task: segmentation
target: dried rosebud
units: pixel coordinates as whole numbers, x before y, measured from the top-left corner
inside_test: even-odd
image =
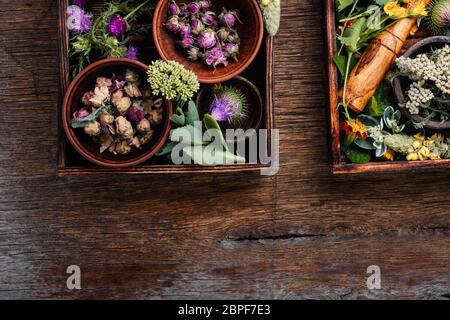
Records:
[[[192,32],[190,26],[183,23],[180,29],[179,33],[183,39],[184,38],[190,37],[192,36]]]
[[[223,7],[223,12],[220,14],[218,18],[220,23],[225,26],[232,27],[235,25],[237,19],[238,20],[239,19],[239,15],[237,11],[233,10],[229,10],[229,11],[224,8]]]
[[[88,124],[88,125],[84,127],[84,132],[88,135],[92,137],[99,135],[101,131],[101,127],[100,123],[96,121],[93,121]]]
[[[101,124],[112,124],[114,121],[114,116],[110,114],[105,112],[106,113],[102,113],[99,118]]]
[[[136,127],[137,130],[142,133],[147,132],[149,132],[151,130],[151,126],[150,121],[149,121],[146,119],[142,119],[138,124]]]
[[[126,114],[126,118],[130,121],[136,123],[138,123],[145,118],[145,115],[143,111],[138,108],[133,106],[134,107],[129,108]]]
[[[136,84],[130,83],[128,83],[125,87],[124,89],[127,95],[130,97],[138,98],[142,96],[142,94],[139,88]]]
[[[217,35],[221,41],[225,41],[227,40],[229,35],[230,35],[230,32],[228,28],[224,27],[220,28],[217,32]]]
[[[170,17],[169,17],[165,25],[166,28],[170,31],[175,33],[179,32],[181,28],[181,24],[178,17],[176,16],[172,16]]]
[[[180,41],[178,41],[178,45],[183,48],[186,49],[187,49],[194,45],[194,41],[192,37],[187,37],[185,38],[184,38]]]
[[[119,99],[113,101],[113,103],[116,107],[120,114],[125,114],[131,106],[132,104],[132,102],[130,98],[128,97],[123,97]]]
[[[238,61],[237,56],[238,58],[240,48],[238,47],[240,46],[230,43],[226,43],[223,47],[222,45],[222,49],[226,57],[230,57],[234,59],[236,61]]]
[[[104,86],[110,89],[113,83],[111,78],[101,77],[100,77],[96,79],[96,87],[104,87]]]
[[[126,140],[117,140],[110,146],[109,151],[112,152],[114,154],[119,154],[126,155],[130,153],[132,149],[131,147]]]
[[[200,56],[200,52],[199,48],[195,47],[191,47],[187,49],[187,59],[191,61],[197,61]]]
[[[95,95],[94,91],[89,91],[84,94],[81,100],[82,104],[86,106],[90,106],[93,104],[90,101]]]
[[[210,26],[212,26],[216,24],[216,14],[214,12],[210,11],[209,11],[205,13],[204,14],[202,17],[202,21],[205,25]]]
[[[149,122],[150,120],[151,125],[158,125],[162,123],[163,115],[162,109],[154,109],[149,113],[148,118]]]
[[[198,1],[198,4],[200,8],[200,11],[203,13],[205,13],[209,11],[211,7],[211,2],[208,0],[200,0],[202,1]]]
[[[214,67],[215,68],[218,66],[222,65],[226,67],[228,64],[227,58],[225,56],[224,52],[219,48],[215,48],[205,53],[205,60],[206,64]]]
[[[139,149],[141,148],[141,144],[139,138],[137,137],[133,137],[132,142],[131,140],[130,146],[133,146]]]
[[[96,87],[94,91],[94,96],[89,100],[91,104],[95,107],[99,107],[102,106],[105,102],[107,100],[110,98],[110,95],[108,87],[104,86],[100,87]]]
[[[172,0],[170,4],[169,5],[168,9],[169,15],[178,15],[180,13],[180,9],[178,5]]]
[[[227,39],[227,41],[231,43],[240,45],[240,39],[239,34],[235,31],[231,31]]]
[[[180,10],[179,15],[178,13],[179,18],[183,19],[189,16],[190,14],[187,9],[187,5],[183,3],[183,4],[180,5]]]
[[[200,10],[200,6],[196,2],[192,2],[187,5],[187,11],[192,14],[197,14]]]
[[[139,140],[141,144],[141,145],[145,145],[149,143],[152,140],[154,132],[152,131],[147,132],[145,135],[144,135],[139,138]]]
[[[125,80],[129,83],[136,84],[136,85],[140,85],[141,81],[139,75],[135,72],[130,69],[127,69],[126,72]]]
[[[196,36],[205,29],[204,24],[199,19],[195,18],[194,17],[191,21],[191,30],[192,34],[196,35]]]
[[[77,121],[83,120],[85,118],[90,115],[90,112],[84,107],[79,110],[73,113],[73,118]]]
[[[198,38],[198,43],[199,47],[205,49],[209,49],[215,46],[217,42],[216,38],[216,34],[213,30],[208,28],[208,29],[205,30],[201,32]]]
[[[132,125],[127,119],[122,116],[120,116],[115,119],[115,121],[117,133],[121,138],[126,139],[130,139],[134,136],[134,131]]]

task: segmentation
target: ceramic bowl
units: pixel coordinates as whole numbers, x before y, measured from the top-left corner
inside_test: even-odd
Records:
[[[236,28],[241,39],[240,53],[238,57],[238,62],[230,62],[227,67],[220,66],[215,69],[205,64],[201,61],[192,62],[186,59],[185,52],[176,45],[177,39],[175,35],[167,30],[165,26],[168,16],[168,7],[172,0],[160,0],[154,13],[153,24],[153,35],[156,47],[162,59],[177,61],[195,73],[201,83],[218,83],[226,81],[241,73],[253,62],[259,51],[262,43],[264,32],[263,17],[257,0],[212,0],[212,9],[216,14],[220,13],[223,7],[227,8],[228,10],[235,9],[239,11],[240,19],[243,23],[236,22]],[[189,3],[191,0],[175,0],[176,3]]]
[[[170,102],[165,99],[163,104],[164,112],[163,124],[154,127],[154,136],[151,142],[139,149],[133,148],[133,151],[127,155],[115,155],[107,151],[100,153],[98,144],[93,141],[82,129],[73,129],[70,124],[74,112],[82,107],[81,100],[84,93],[91,90],[95,87],[95,82],[98,77],[110,77],[114,74],[118,75],[125,74],[127,69],[131,69],[138,73],[144,81],[148,78],[146,74],[147,69],[146,65],[137,61],[123,58],[124,59],[105,59],[92,64],[83,70],[71,83],[65,96],[62,108],[62,123],[68,139],[77,152],[89,161],[97,165],[112,168],[131,167],[142,163],[150,158],[160,150],[168,138],[171,128],[170,119],[172,115],[172,106]]]

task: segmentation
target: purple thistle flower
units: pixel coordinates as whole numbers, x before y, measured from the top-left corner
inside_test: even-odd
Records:
[[[126,32],[127,28],[127,24],[124,18],[118,15],[115,15],[110,21],[107,28],[110,35],[115,36],[117,37],[122,35]]]
[[[84,8],[86,4],[87,0],[72,0],[71,2],[75,5],[80,6],[78,7]]]
[[[85,12],[83,9],[76,5],[72,5],[67,8],[67,26],[69,30],[72,34],[76,34],[78,35],[83,34],[87,32],[91,29],[92,21],[92,14]]]
[[[224,96],[216,96],[214,102],[211,104],[210,109],[210,113],[213,118],[217,121],[220,122],[229,121],[234,116],[235,108],[231,100]]]
[[[201,48],[205,49],[209,49],[215,46],[217,42],[216,37],[216,33],[211,29],[207,29],[203,31],[202,31],[198,37],[198,44],[200,47]]]
[[[127,54],[127,58],[135,60],[138,60],[138,49],[135,47],[130,45],[128,48]]]
[[[205,60],[206,64],[214,67],[215,68],[220,65],[223,65],[225,68],[228,64],[228,62],[223,51],[219,48],[215,48],[205,53]]]

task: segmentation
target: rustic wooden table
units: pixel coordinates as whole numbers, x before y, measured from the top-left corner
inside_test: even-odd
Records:
[[[56,178],[57,114],[57,0],[2,0],[0,8],[0,102],[0,298],[273,298],[277,299],[318,298],[346,299],[357,298],[450,298],[450,205],[449,201],[450,173],[410,173],[347,177],[333,177],[329,172],[327,154],[325,93],[322,75],[322,0],[282,0],[283,20],[276,46],[276,88],[275,121],[281,135],[281,170],[275,177],[263,177],[257,174],[83,177]],[[68,265],[80,265],[82,272],[82,290],[69,291],[66,286]],[[380,265],[382,276],[382,289],[371,291],[365,286],[368,265]]]

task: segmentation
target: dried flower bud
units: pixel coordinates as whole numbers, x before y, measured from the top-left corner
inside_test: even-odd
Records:
[[[191,30],[192,34],[196,36],[205,29],[204,24],[199,19],[195,18],[194,17],[191,21]]]
[[[239,34],[235,31],[231,31],[228,37],[227,41],[233,43],[233,44],[237,44],[240,45],[240,39]]]
[[[163,115],[162,109],[155,109],[151,111],[148,116],[148,120],[150,121],[151,125],[158,125],[162,123]]]
[[[152,140],[154,132],[152,130],[148,132],[144,135],[139,138],[139,143],[140,141],[141,145],[145,145],[149,143]]]
[[[131,140],[130,146],[133,146],[139,149],[141,148],[141,144],[139,138],[137,137],[133,137],[132,142]]]
[[[239,19],[239,15],[237,11],[233,10],[229,10],[229,11],[224,8],[222,13],[220,14],[218,18],[220,23],[225,26],[232,27],[235,25],[237,19],[238,20]]]
[[[200,10],[200,6],[196,2],[192,2],[187,5],[187,11],[192,14],[197,14]]]
[[[217,32],[217,35],[221,41],[225,41],[227,40],[229,35],[230,35],[230,32],[228,28],[224,27],[220,28]]]
[[[202,21],[205,25],[210,26],[212,26],[216,24],[216,14],[214,12],[210,11],[209,11],[205,13],[204,14],[202,17]]]
[[[125,19],[119,15],[115,15],[117,16],[112,17],[109,23],[107,28],[110,35],[117,37],[122,35],[126,32],[127,28],[127,24]]]
[[[134,131],[132,125],[125,117],[121,116],[120,116],[115,119],[115,121],[117,133],[121,138],[126,139],[130,139],[134,136]]]
[[[100,77],[96,79],[96,87],[104,87],[104,86],[110,89],[113,83],[111,78]]]
[[[189,47],[187,51],[187,59],[191,61],[197,61],[200,56],[200,52],[199,48],[195,47]]]
[[[190,26],[183,23],[180,29],[179,33],[183,39],[184,38],[190,37],[192,36],[192,32]]]
[[[202,1],[198,1],[198,4],[200,8],[200,11],[203,13],[205,13],[209,11],[211,7],[211,2],[208,0],[200,0]]]
[[[209,49],[215,46],[217,42],[216,38],[216,34],[213,30],[208,28],[208,29],[205,30],[201,32],[198,38],[198,43],[199,47],[205,49]]]
[[[179,20],[178,16],[170,16],[165,25],[166,28],[170,31],[175,33],[179,32],[181,28],[181,24]]]
[[[232,58],[236,61],[238,61],[239,50],[240,50],[239,46],[235,44],[230,43],[226,43],[222,48],[223,51],[226,57],[230,57]]]
[[[109,149],[110,152],[114,154],[119,154],[126,155],[130,153],[132,149],[128,142],[124,140],[115,140],[111,145]]]
[[[151,130],[151,126],[150,121],[146,119],[142,119],[138,124],[136,128],[139,132],[143,133],[145,132],[149,132]]]
[[[114,101],[113,103],[116,107],[120,114],[125,115],[128,110],[131,107],[132,103],[131,99],[128,97],[124,97]]]
[[[133,106],[134,107],[129,108],[126,114],[126,118],[130,121],[136,123],[138,123],[145,118],[145,115],[143,111],[138,108]]]
[[[181,47],[185,49],[187,49],[194,45],[194,41],[192,37],[187,37],[185,38],[184,38],[180,41],[177,42],[177,44]]]
[[[84,107],[79,110],[73,113],[73,118],[77,121],[83,120],[85,118],[90,115],[90,112]]]
[[[94,91],[87,91],[83,96],[81,100],[82,104],[86,106],[90,106],[93,104],[90,101],[95,95]]]
[[[88,124],[88,125],[84,127],[84,132],[88,135],[92,137],[99,135],[101,131],[101,127],[100,123],[96,121],[93,121]]]
[[[136,84],[130,83],[124,88],[126,93],[129,97],[131,97],[138,98],[142,96],[142,94],[139,88]]]
[[[100,87],[96,87],[94,91],[94,96],[89,100],[93,107],[99,107],[103,105],[105,101],[109,99],[110,97],[110,95],[108,87],[104,86]]]
[[[114,116],[110,114],[105,112],[106,113],[102,113],[99,118],[100,122],[100,123],[111,124],[114,122]]]
[[[205,55],[205,60],[206,64],[214,67],[215,68],[221,65],[226,67],[228,64],[227,58],[225,56],[224,52],[219,48],[214,48],[211,50],[206,52]]]
[[[137,73],[130,69],[127,69],[125,78],[128,83],[137,84],[135,85],[140,85],[141,81],[139,76]]]
[[[180,13],[180,9],[178,5],[172,0],[170,4],[169,3],[169,7],[168,9],[169,15],[178,15]]]

